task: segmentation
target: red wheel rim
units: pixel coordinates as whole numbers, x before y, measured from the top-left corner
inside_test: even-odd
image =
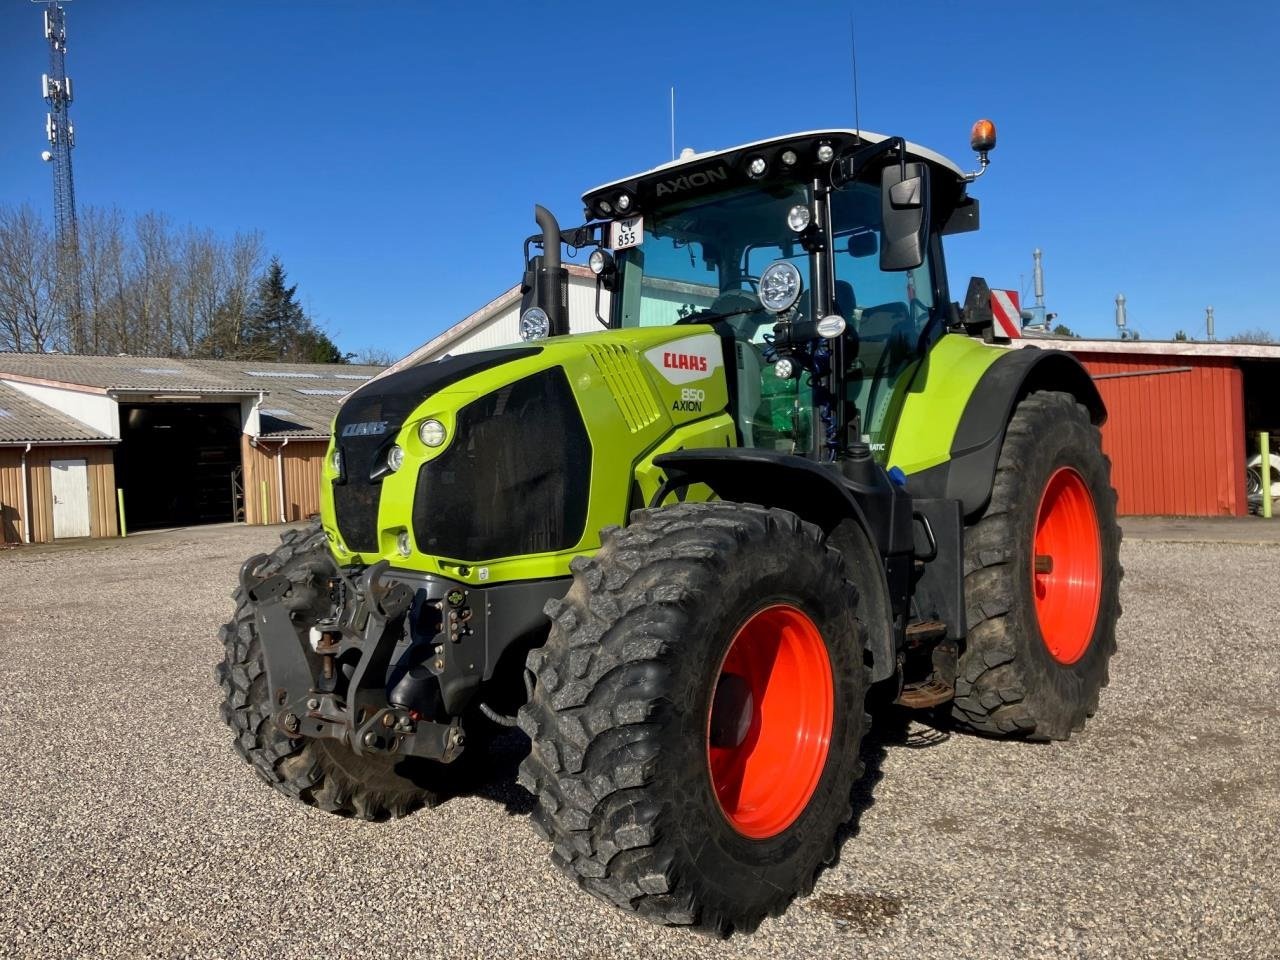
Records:
[[[785,831],[806,808],[819,782],[829,750],[834,712],[834,691],[831,666],[823,636],[810,617],[792,605],[774,604],[757,611],[737,630],[717,674],[707,723],[707,749],[712,786],[720,808],[735,830],[748,838],[765,839]]]
[[[1073,664],[1083,656],[1092,639],[1100,606],[1102,557],[1098,523],[1093,497],[1082,476],[1073,468],[1061,467],[1049,478],[1037,512],[1032,563],[1032,578],[1036,613],[1043,642],[1053,658],[1063,665]]]

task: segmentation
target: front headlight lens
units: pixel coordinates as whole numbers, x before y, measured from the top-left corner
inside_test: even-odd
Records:
[[[330,465],[333,473],[341,477],[343,473],[343,458],[341,449],[335,448],[331,454]]]
[[[747,167],[748,175],[754,179],[758,179],[764,176],[767,171],[767,161],[762,157],[757,156],[749,160]]]
[[[429,447],[434,448],[441,446],[447,438],[447,430],[440,421],[433,419],[427,419],[421,424],[418,431],[419,437],[422,443]]]
[[[531,307],[520,316],[519,335],[525,342],[546,338],[549,334],[550,326],[549,319],[545,311],[538,307]]]
[[[397,537],[397,550],[400,556],[407,557],[411,554],[411,543],[408,531],[401,531]]]
[[[398,445],[393,445],[388,451],[386,461],[388,470],[392,472],[398,471],[403,466],[404,460],[404,449]]]
[[[790,208],[787,215],[787,223],[790,229],[798,233],[804,231],[809,225],[811,221],[811,212],[807,206],[798,204]]]
[[[767,310],[780,313],[791,308],[799,299],[802,289],[802,278],[799,270],[791,261],[779,260],[767,266],[760,278],[759,297],[762,304]]]

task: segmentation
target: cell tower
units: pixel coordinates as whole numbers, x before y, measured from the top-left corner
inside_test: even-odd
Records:
[[[74,127],[69,117],[69,107],[73,97],[71,80],[66,71],[66,33],[65,10],[60,2],[46,2],[44,14],[44,34],[49,46],[49,72],[42,76],[42,91],[49,108],[45,128],[50,148],[42,152],[42,159],[52,164],[53,182],[55,236],[58,252],[59,291],[64,301],[72,350],[79,352],[84,347],[80,321],[81,303],[79,284],[79,253],[71,151],[75,144]]]

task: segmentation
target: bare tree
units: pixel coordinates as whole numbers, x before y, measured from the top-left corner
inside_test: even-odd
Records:
[[[61,333],[56,288],[56,250],[50,229],[29,205],[14,208],[0,208],[0,349],[24,352],[44,352],[56,347]]]
[[[227,241],[194,226],[176,228],[166,215],[153,212],[130,218],[116,208],[85,207],[79,216],[79,285],[70,288],[59,265],[51,226],[29,206],[0,208],[0,350],[25,351],[74,350],[98,354],[237,356],[244,353],[255,292],[268,260],[259,232],[238,233]]]
[[[399,358],[386,348],[371,346],[367,346],[356,351],[352,357],[351,362],[356,364],[386,366],[393,364]]]

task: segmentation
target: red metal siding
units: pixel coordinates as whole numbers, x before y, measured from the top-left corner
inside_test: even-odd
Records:
[[[1094,377],[1110,414],[1102,432],[1104,449],[1112,461],[1112,479],[1117,493],[1120,514],[1204,516],[1245,515],[1245,435],[1242,373],[1232,359],[1162,355],[1077,354]],[[1145,374],[1115,378],[1108,374]],[[1186,372],[1167,372],[1190,367]]]

